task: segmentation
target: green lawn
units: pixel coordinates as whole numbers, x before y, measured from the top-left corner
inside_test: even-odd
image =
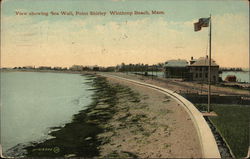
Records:
[[[229,145],[234,154],[237,158],[240,157],[246,157],[249,145],[249,136],[250,130],[249,132],[250,116],[250,106],[242,105],[221,104],[213,104],[212,106],[214,111],[219,115],[216,117],[210,117],[210,118],[215,125],[219,130]],[[197,104],[199,108],[201,108],[205,105],[199,105]]]

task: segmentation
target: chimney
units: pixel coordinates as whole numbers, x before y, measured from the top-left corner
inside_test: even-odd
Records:
[[[195,62],[193,56],[192,56],[190,61],[190,65],[191,65]]]

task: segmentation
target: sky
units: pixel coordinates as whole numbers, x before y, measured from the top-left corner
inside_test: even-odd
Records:
[[[194,32],[194,24],[200,18],[208,18],[211,13],[212,29],[212,57],[220,67],[238,67],[249,68],[249,2],[246,0],[3,0],[1,4],[1,67],[30,66],[57,66],[68,67],[74,64],[88,66],[96,65],[103,66],[114,66],[123,62],[126,64],[131,63],[135,63],[154,64],[174,59],[181,59],[190,60],[191,56],[196,58],[208,55],[209,27],[203,27],[201,31]],[[150,15],[110,15],[110,11],[120,11],[127,12],[142,11],[148,11]],[[100,15],[75,15],[75,11],[88,13],[93,12],[106,12],[106,16]],[[38,13],[43,12],[49,15],[30,15],[31,12]],[[72,12],[74,15],[61,15],[62,11]],[[161,11],[165,14],[152,14],[152,11]],[[51,12],[58,12],[60,15],[52,15]],[[21,15],[16,12],[27,13],[27,15]]]

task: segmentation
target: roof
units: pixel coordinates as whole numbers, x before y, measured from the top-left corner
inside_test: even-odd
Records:
[[[192,64],[189,66],[209,66],[209,59],[206,57],[201,57],[198,59]],[[220,66],[218,65],[217,65],[215,61],[212,59],[211,60],[211,66]]]
[[[177,59],[179,60],[169,60],[165,62],[164,67],[186,67],[188,64],[189,63],[185,60]]]

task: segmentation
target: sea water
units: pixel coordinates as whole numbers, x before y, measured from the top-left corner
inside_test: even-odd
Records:
[[[91,96],[94,92],[90,90],[91,86],[85,83],[87,78],[78,74],[52,73],[24,72],[1,72],[1,139],[1,145],[4,152],[13,147],[19,144],[27,144],[30,142],[42,140],[49,138],[48,134],[50,130],[50,127],[55,127],[60,126],[71,121],[73,114],[76,114],[80,110],[86,109],[84,108],[91,103]]]

